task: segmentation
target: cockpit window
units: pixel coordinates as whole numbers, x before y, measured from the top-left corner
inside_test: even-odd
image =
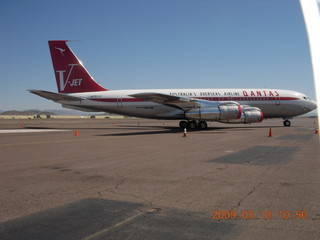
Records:
[[[303,96],[303,99],[308,100],[310,100],[307,96]]]

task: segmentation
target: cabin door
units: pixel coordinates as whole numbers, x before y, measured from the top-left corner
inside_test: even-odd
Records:
[[[122,98],[118,98],[117,101],[117,108],[122,108]]]

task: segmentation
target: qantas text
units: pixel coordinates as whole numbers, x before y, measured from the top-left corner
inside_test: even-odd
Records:
[[[211,91],[205,92],[198,92],[200,93],[192,92],[172,92],[169,94],[175,96],[194,97],[199,97],[197,96],[203,97],[222,96],[235,96],[254,97],[277,97],[281,95],[277,92],[279,91],[263,90],[254,90],[256,91],[252,91],[232,92],[209,92]]]

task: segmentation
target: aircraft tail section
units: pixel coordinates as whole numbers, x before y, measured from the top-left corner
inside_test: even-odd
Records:
[[[77,57],[68,46],[66,43],[66,40],[60,40],[58,41],[48,41],[49,45],[52,61],[59,93],[70,93],[89,92],[104,91],[108,90],[101,86],[93,79]]]

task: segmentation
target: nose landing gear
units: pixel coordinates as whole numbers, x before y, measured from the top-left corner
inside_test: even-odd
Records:
[[[290,121],[286,119],[286,120],[283,121],[283,125],[286,127],[290,127],[291,126],[291,122]]]

